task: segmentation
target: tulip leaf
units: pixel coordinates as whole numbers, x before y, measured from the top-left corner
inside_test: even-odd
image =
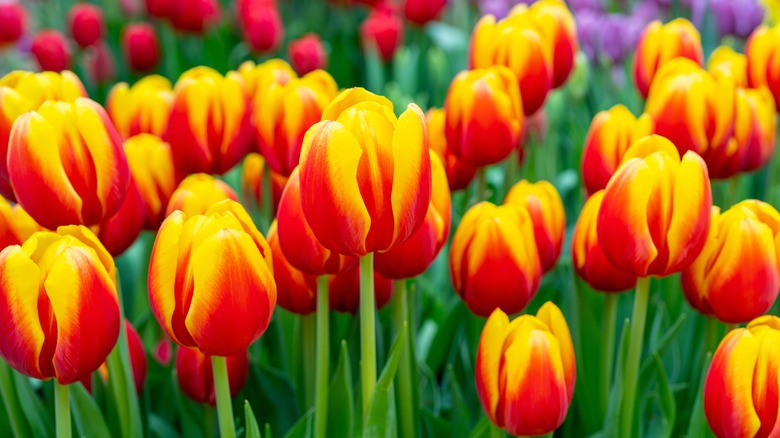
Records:
[[[55,434],[53,428],[53,422],[49,421],[51,417],[33,388],[29,378],[13,371],[14,385],[16,389],[20,406],[32,430],[32,435],[36,437],[53,437]]]
[[[6,416],[12,431],[15,436],[30,436],[28,424],[18,399],[16,396],[17,392],[15,388],[12,372],[10,366],[0,358],[0,391],[5,409]]]
[[[465,436],[469,429],[469,421],[470,417],[468,407],[462,391],[458,382],[459,381],[452,365],[447,365],[447,372],[450,382],[450,401],[452,406],[451,415],[452,430],[453,432],[452,436]]]
[[[285,435],[284,438],[310,438],[313,434],[313,429],[314,409],[312,408],[307,411],[292,427]]]
[[[653,355],[657,353],[659,356],[663,354],[675,338],[686,319],[686,314],[681,314],[673,325],[668,329],[664,335],[660,337],[652,348],[651,346],[650,357],[643,362],[640,368],[639,379],[639,386],[638,393],[641,394],[646,392],[653,379],[653,374],[656,369],[653,363]]]
[[[159,416],[154,414],[150,414],[149,419],[149,427],[150,435],[155,437],[166,438],[179,438],[179,435],[172,425],[167,422],[166,420]]]
[[[688,429],[687,437],[700,437],[705,436],[706,426],[706,421],[704,413],[704,402],[703,398],[704,386],[705,381],[709,368],[712,357],[712,353],[708,353],[703,364],[703,369],[699,383],[695,401]]]
[[[422,409],[422,415],[424,430],[423,436],[428,436],[443,437],[452,435],[451,425],[450,422],[427,409]]]
[[[267,438],[272,438],[273,434],[272,436],[271,425],[268,423],[265,424],[264,433],[264,437]]]
[[[261,438],[261,433],[257,421],[253,412],[250,404],[248,400],[245,400],[244,405],[245,418],[246,428],[246,438]]]
[[[70,403],[74,420],[80,437],[92,438],[105,437],[110,437],[111,434],[98,406],[82,384],[77,383],[70,385]]]
[[[366,422],[363,427],[363,438],[369,438],[386,437],[391,438],[397,436],[397,428],[393,382],[400,360],[402,347],[405,345],[407,325],[405,323],[393,343],[390,350],[386,364],[377,382]]]
[[[486,438],[490,436],[491,430],[491,421],[488,417],[483,414],[480,419],[472,430],[468,436],[468,438]]]
[[[339,357],[333,378],[330,384],[328,399],[328,436],[340,437],[353,436],[355,423],[354,395],[352,375],[348,349],[346,341],[342,341],[341,344]]]
[[[454,297],[447,306],[446,313],[447,316],[441,321],[425,358],[425,361],[429,368],[437,374],[442,367],[451,349],[455,347],[452,341],[456,334],[458,325],[463,321],[467,311],[466,307],[458,297]]]
[[[607,412],[604,421],[603,435],[609,437],[618,436],[618,429],[620,421],[622,402],[624,375],[630,338],[630,327],[629,320],[625,319],[617,353],[617,362],[615,368],[615,376],[608,403]]]

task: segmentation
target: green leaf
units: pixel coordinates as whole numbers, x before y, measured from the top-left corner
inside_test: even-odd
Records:
[[[608,403],[607,412],[604,421],[603,435],[609,437],[618,436],[618,429],[620,421],[622,402],[622,396],[624,391],[623,384],[623,379],[628,349],[628,345],[630,341],[630,327],[629,320],[625,319],[617,353],[617,361],[615,369],[615,377],[609,399]]]
[[[422,412],[423,425],[425,430],[424,436],[441,437],[450,436],[452,435],[451,424],[447,420],[424,408]]]
[[[339,356],[334,375],[330,384],[328,403],[328,436],[339,437],[353,436],[355,423],[354,394],[351,368],[348,350],[346,341],[342,341]]]
[[[248,400],[245,400],[244,405],[245,418],[246,426],[246,438],[261,438],[261,433],[257,421],[253,412],[250,404]]]
[[[444,364],[449,352],[454,346],[452,341],[457,331],[456,328],[463,321],[467,311],[466,308],[458,297],[453,297],[448,304],[446,311],[446,317],[439,325],[429,349],[425,355],[425,361],[428,366],[434,373],[438,373]]]
[[[151,436],[162,438],[180,438],[175,428],[164,419],[159,416],[154,414],[150,414],[149,419],[149,428]]]
[[[20,405],[32,430],[33,437],[53,437],[55,433],[53,428],[54,422],[50,419],[54,417],[45,408],[32,386],[29,378],[18,373],[14,372],[12,374]]]
[[[459,385],[457,376],[452,365],[447,365],[447,371],[450,382],[450,397],[452,406],[451,417],[453,436],[466,436],[469,429],[469,418],[470,420],[469,410],[461,389]]]
[[[70,403],[74,420],[80,437],[92,438],[103,437],[111,437],[108,427],[98,406],[82,384],[77,383],[70,385],[71,395]]]
[[[265,424],[264,437],[267,438],[272,438],[272,434],[271,425],[268,423]]]
[[[653,358],[657,373],[659,403],[661,412],[660,423],[654,423],[659,425],[650,431],[649,436],[670,437],[673,435],[676,418],[676,404],[673,392],[672,390],[659,353],[653,353]]]
[[[312,436],[313,432],[313,428],[314,408],[308,410],[300,420],[294,424],[290,430],[284,435],[284,438],[308,438]]]
[[[16,396],[16,391],[10,366],[0,358],[0,394],[4,403],[6,416],[13,433],[16,436],[30,436],[28,423],[18,399]]]
[[[489,438],[491,431],[491,420],[483,413],[479,421],[471,432],[468,436],[468,438]]]
[[[409,327],[405,324],[392,344],[386,364],[378,380],[366,422],[363,427],[363,438],[385,437],[392,438],[397,436],[397,429],[394,392],[392,384],[400,361],[401,349],[406,344],[406,331]]]
[[[703,400],[703,393],[706,376],[711,362],[712,354],[708,352],[703,365],[703,371],[699,382],[698,389],[688,429],[687,437],[701,437],[705,436],[706,426],[706,421],[704,413]]]
[[[654,348],[651,348],[650,355],[642,364],[640,368],[638,394],[643,394],[647,391],[653,379],[653,374],[656,369],[653,363],[653,354],[663,355],[666,350],[670,345],[671,341],[675,339],[677,334],[682,327],[686,319],[686,314],[681,314],[676,321],[655,344]]]

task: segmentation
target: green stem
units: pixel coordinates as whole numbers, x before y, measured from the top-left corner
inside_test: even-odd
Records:
[[[0,358],[0,393],[5,407],[5,411],[10,423],[11,429],[15,437],[30,436],[30,434],[27,430],[27,424],[24,418],[21,406],[19,404],[16,394],[17,394],[13,379],[12,372],[9,365]]]
[[[204,431],[206,438],[214,438],[214,408],[207,404],[204,407]]]
[[[615,338],[618,294],[608,293],[605,295],[604,314],[604,323],[602,335],[602,362],[601,366],[602,370],[601,380],[602,396],[602,411],[606,413],[609,397],[614,364]]]
[[[638,382],[638,373],[642,350],[644,333],[648,304],[650,279],[647,277],[642,277],[637,280],[633,311],[631,321],[631,335],[628,354],[626,363],[625,384],[625,389],[623,401],[622,426],[622,436],[626,437],[631,436],[636,398],[636,393]]]
[[[360,258],[360,328],[361,350],[361,371],[363,414],[364,424],[367,419],[373,396],[376,379],[375,322],[375,303],[373,269],[373,252]]]
[[[218,419],[221,438],[236,438],[233,416],[232,403],[229,384],[226,358],[219,356],[212,356],[212,362]]]
[[[486,198],[487,183],[486,180],[486,167],[482,166],[477,169],[476,184],[476,190],[474,196],[474,200],[473,205],[482,201]],[[489,200],[489,195],[487,197]]]
[[[398,374],[397,386],[399,397],[401,432],[401,436],[410,437],[416,436],[414,416],[414,409],[416,409],[414,402],[412,378],[412,363],[410,352],[409,343],[402,344]],[[405,324],[410,328],[409,319],[409,305],[407,297],[407,280],[404,279],[395,281],[393,299],[393,315],[394,325],[396,333],[400,333]],[[411,329],[407,332],[411,335]]]
[[[302,344],[303,378],[305,411],[314,405],[315,383],[315,350],[316,324],[315,315],[302,316]]]
[[[329,367],[329,319],[328,276],[322,275],[317,278],[316,340],[317,338],[316,353],[316,391],[315,418],[315,438],[327,437],[328,401]]]
[[[739,326],[739,324],[735,323],[726,323],[725,326],[726,329],[725,334],[727,334],[731,331],[737,329]]]
[[[55,412],[56,434],[57,438],[70,438],[72,431],[69,397],[69,387],[66,385],[62,385],[55,381]]]
[[[260,207],[262,212],[263,224],[266,232],[269,229],[275,217],[275,212],[273,206],[273,187],[272,189],[273,181],[270,172],[270,168],[266,162],[266,164],[261,176],[261,194]]]
[[[490,434],[491,438],[505,438],[506,436],[506,432],[501,428],[496,425],[491,420],[490,425]]]
[[[705,317],[705,341],[704,348],[705,346],[704,356],[708,353],[714,352],[714,349],[717,345],[718,339],[717,332],[718,326],[717,328],[718,322],[715,318],[709,317]]]

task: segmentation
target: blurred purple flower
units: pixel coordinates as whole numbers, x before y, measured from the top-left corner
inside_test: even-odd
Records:
[[[660,15],[658,7],[648,2],[642,2],[635,7],[631,15],[619,13],[606,14],[591,10],[577,11],[576,19],[580,44],[583,50],[592,61],[605,60],[614,64],[623,62],[632,52],[645,25]]]
[[[710,14],[710,19],[714,18],[719,37],[730,35],[742,38],[746,38],[763,21],[764,11],[758,0],[690,0],[692,13],[692,21],[699,28],[703,28],[706,13]]]

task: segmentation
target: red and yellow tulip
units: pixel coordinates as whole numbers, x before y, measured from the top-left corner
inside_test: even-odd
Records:
[[[241,177],[241,192],[245,203],[258,210],[264,206],[263,199],[266,195],[264,191],[264,180],[263,173],[269,172],[271,187],[272,207],[274,212],[276,212],[281,199],[282,193],[288,182],[288,178],[275,172],[267,167],[265,158],[258,153],[253,152],[247,155],[243,161]]]
[[[504,204],[514,204],[522,206],[528,211],[533,224],[535,240],[543,273],[553,268],[560,254],[565,232],[565,216],[563,203],[555,187],[547,181],[540,181],[536,183],[531,183],[526,180],[521,180],[512,187],[506,196]]]
[[[739,88],[748,88],[747,69],[747,58],[744,54],[737,52],[728,46],[719,46],[711,53],[707,63],[707,70],[712,74],[717,74],[716,72],[730,76],[734,79],[735,85]]]
[[[189,176],[182,181],[170,197],[165,214],[166,217],[178,210],[183,212],[189,216],[205,214],[214,204],[227,199],[238,202],[238,197],[229,185],[222,181],[210,175],[204,174],[195,174]]]
[[[145,217],[145,229],[156,230],[165,217],[166,208],[177,184],[175,177],[173,162],[169,145],[158,137],[150,134],[139,134],[125,141],[123,146],[132,176],[144,201]]]
[[[0,250],[11,245],[22,245],[33,233],[44,230],[34,221],[19,204],[15,204],[12,206],[5,198],[0,197]]]
[[[135,135],[144,133],[154,135],[161,138],[165,136],[168,123],[169,114],[173,101],[172,83],[166,78],[158,75],[150,75],[143,78],[131,86],[124,82],[117,83],[112,89],[107,99],[106,108],[121,137],[126,140]]]
[[[463,189],[469,186],[476,173],[476,168],[458,156],[454,150],[448,144],[445,133],[445,122],[446,118],[444,109],[432,108],[426,114],[430,148],[437,153],[439,157],[443,162],[446,172],[450,190],[454,191]]]
[[[175,365],[177,379],[182,392],[189,398],[198,403],[216,406],[216,399],[212,363],[211,358],[195,349],[181,347],[177,349]],[[245,384],[249,370],[249,360],[247,350],[226,357],[228,380],[231,398],[235,397]]]
[[[540,0],[531,5],[528,12],[542,35],[545,42],[551,46],[553,73],[552,83],[553,89],[563,85],[574,67],[575,59],[579,46],[575,21],[565,2],[561,0]]]
[[[274,278],[277,289],[277,304],[289,312],[301,315],[307,315],[316,311],[316,278],[301,271],[293,266],[286,258],[279,241],[277,221],[274,221],[267,234],[268,243],[272,253]]]
[[[144,226],[146,219],[145,201],[133,177],[131,175],[129,186],[125,197],[119,209],[114,215],[106,218],[98,225],[96,233],[99,239],[112,256],[117,256],[121,254],[130,247],[140,234]]]
[[[740,152],[741,171],[747,172],[756,170],[766,165],[774,154],[776,146],[776,138],[777,126],[775,102],[769,90],[765,87],[754,89],[738,89],[736,97],[736,117],[734,127],[734,139]]]
[[[297,77],[296,73],[288,63],[280,59],[271,59],[260,64],[256,64],[252,61],[246,61],[241,64],[237,70],[243,79],[247,95],[251,102],[259,91],[266,90],[274,85],[284,85],[291,80]]]
[[[774,97],[776,107],[780,107],[780,55],[780,43],[777,42],[780,37],[780,24],[773,27],[762,25],[757,28],[751,35],[747,42],[745,49],[745,53],[747,57],[747,77],[749,86],[756,88],[764,86],[768,88]]]

